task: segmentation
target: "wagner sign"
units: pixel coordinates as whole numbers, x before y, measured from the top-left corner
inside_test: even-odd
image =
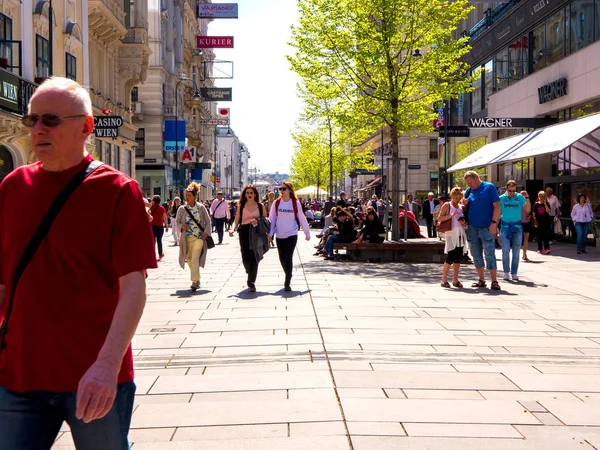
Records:
[[[538,88],[539,104],[543,104],[567,95],[567,78],[562,78],[552,82]]]
[[[103,137],[107,138],[118,137],[119,133],[119,129],[124,123],[124,119],[120,116],[94,116],[94,130],[95,136],[100,138]]]
[[[472,117],[469,120],[469,127],[472,128],[541,128],[552,124],[556,122],[554,119],[540,118],[517,118],[495,117],[476,118]]]

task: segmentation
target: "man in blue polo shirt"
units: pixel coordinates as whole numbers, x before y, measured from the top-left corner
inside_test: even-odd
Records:
[[[513,281],[519,281],[517,273],[519,264],[520,249],[522,244],[523,230],[521,221],[523,209],[528,213],[531,209],[531,204],[524,196],[517,192],[517,183],[513,180],[509,180],[506,185],[507,191],[500,197],[501,217],[501,226],[500,233],[502,241],[502,256],[504,275],[504,280],[509,280],[509,270]],[[512,261],[509,261],[511,250],[512,252]]]
[[[501,290],[497,278],[497,263],[495,255],[495,239],[498,233],[498,223],[500,216],[500,199],[495,185],[481,180],[477,172],[473,171],[467,171],[464,176],[465,181],[468,186],[462,203],[468,207],[468,219],[467,238],[469,246],[479,278],[477,282],[472,284],[472,287],[479,288],[486,287],[484,271],[484,265],[489,271],[492,282],[491,290]]]

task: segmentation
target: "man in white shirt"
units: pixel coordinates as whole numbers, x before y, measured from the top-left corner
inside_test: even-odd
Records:
[[[550,214],[551,219],[550,226],[551,240],[554,241],[556,237],[554,231],[554,223],[556,217],[560,217],[560,202],[557,196],[553,195],[553,189],[548,186],[545,190],[547,195],[547,199],[551,209]]]
[[[426,221],[428,237],[433,238],[437,237],[435,224],[434,223],[434,217],[433,215],[435,208],[440,202],[434,198],[433,192],[429,192],[427,198],[424,202],[423,207],[423,216]]]
[[[413,196],[414,195],[410,194],[407,196],[408,210],[414,214],[418,222],[418,218],[420,210],[420,205],[413,200]]]
[[[224,200],[222,191],[217,193],[217,198],[211,203],[210,212],[211,217],[214,221],[216,230],[218,234],[218,244],[222,244],[224,231],[224,225],[226,221],[229,221],[230,217],[229,207],[227,201]]]

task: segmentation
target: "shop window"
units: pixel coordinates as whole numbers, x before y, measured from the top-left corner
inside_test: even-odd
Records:
[[[533,66],[533,70],[536,71],[540,70],[546,66],[546,40],[545,23],[543,23],[535,28],[533,32],[532,53]]]
[[[41,78],[47,78],[49,75],[49,41],[41,36],[36,34],[36,77]]]
[[[547,64],[549,65],[561,59],[565,56],[565,29],[566,21],[564,9],[561,9],[553,15],[548,18],[546,22],[547,31],[546,52]]]
[[[473,114],[478,112],[482,110],[482,74],[477,78],[473,84],[474,91],[471,94],[471,113]]]
[[[484,69],[484,79],[485,89],[484,93],[485,99],[484,98],[485,107],[487,108],[489,96],[493,95],[494,89],[493,63],[492,59],[485,64]]]
[[[8,59],[9,66],[12,66],[12,44],[5,42],[1,42],[2,41],[12,41],[12,27],[13,29],[12,21],[10,18],[0,13],[0,52],[0,57]]]
[[[438,188],[438,184],[439,176],[438,172],[430,172],[430,184],[429,189],[434,192],[437,192]]]
[[[145,128],[139,128],[136,132],[135,140],[137,146],[135,155],[137,156],[135,157],[145,157]]]
[[[429,142],[429,159],[438,159],[438,143],[437,139],[430,139]]]
[[[135,1],[133,0],[124,0],[125,21],[125,25],[128,27],[135,27]]]
[[[509,84],[513,83],[521,79],[528,74],[528,36],[522,36],[522,37],[510,44],[508,49],[509,57]]]
[[[67,53],[65,54],[66,58],[66,78],[73,79],[71,80],[77,81],[77,68],[76,57],[70,54],[71,53]]]
[[[585,47],[594,41],[594,33],[593,29],[594,25],[594,3],[590,0],[574,0],[570,7],[570,18],[569,22],[570,38],[570,53],[573,53]]]
[[[496,90],[498,91],[508,86],[510,76],[509,71],[508,49],[504,49],[495,55],[495,82]]]

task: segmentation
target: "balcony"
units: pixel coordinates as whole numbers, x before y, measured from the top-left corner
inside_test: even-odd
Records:
[[[123,38],[127,33],[127,29],[125,26],[125,13],[120,2],[113,0],[90,0],[88,4],[89,28],[90,33],[96,35],[98,39],[108,44],[112,43]]]
[[[478,38],[488,29],[494,25],[499,20],[507,14],[514,7],[519,4],[520,0],[512,0],[501,4],[492,10],[492,9],[487,10],[483,19],[479,21],[476,25],[469,30],[463,33],[464,36],[469,36],[471,44]]]
[[[38,85],[19,76],[8,70],[0,68],[0,79],[2,86],[0,93],[0,109],[23,116],[27,113],[27,109],[29,101]]]

